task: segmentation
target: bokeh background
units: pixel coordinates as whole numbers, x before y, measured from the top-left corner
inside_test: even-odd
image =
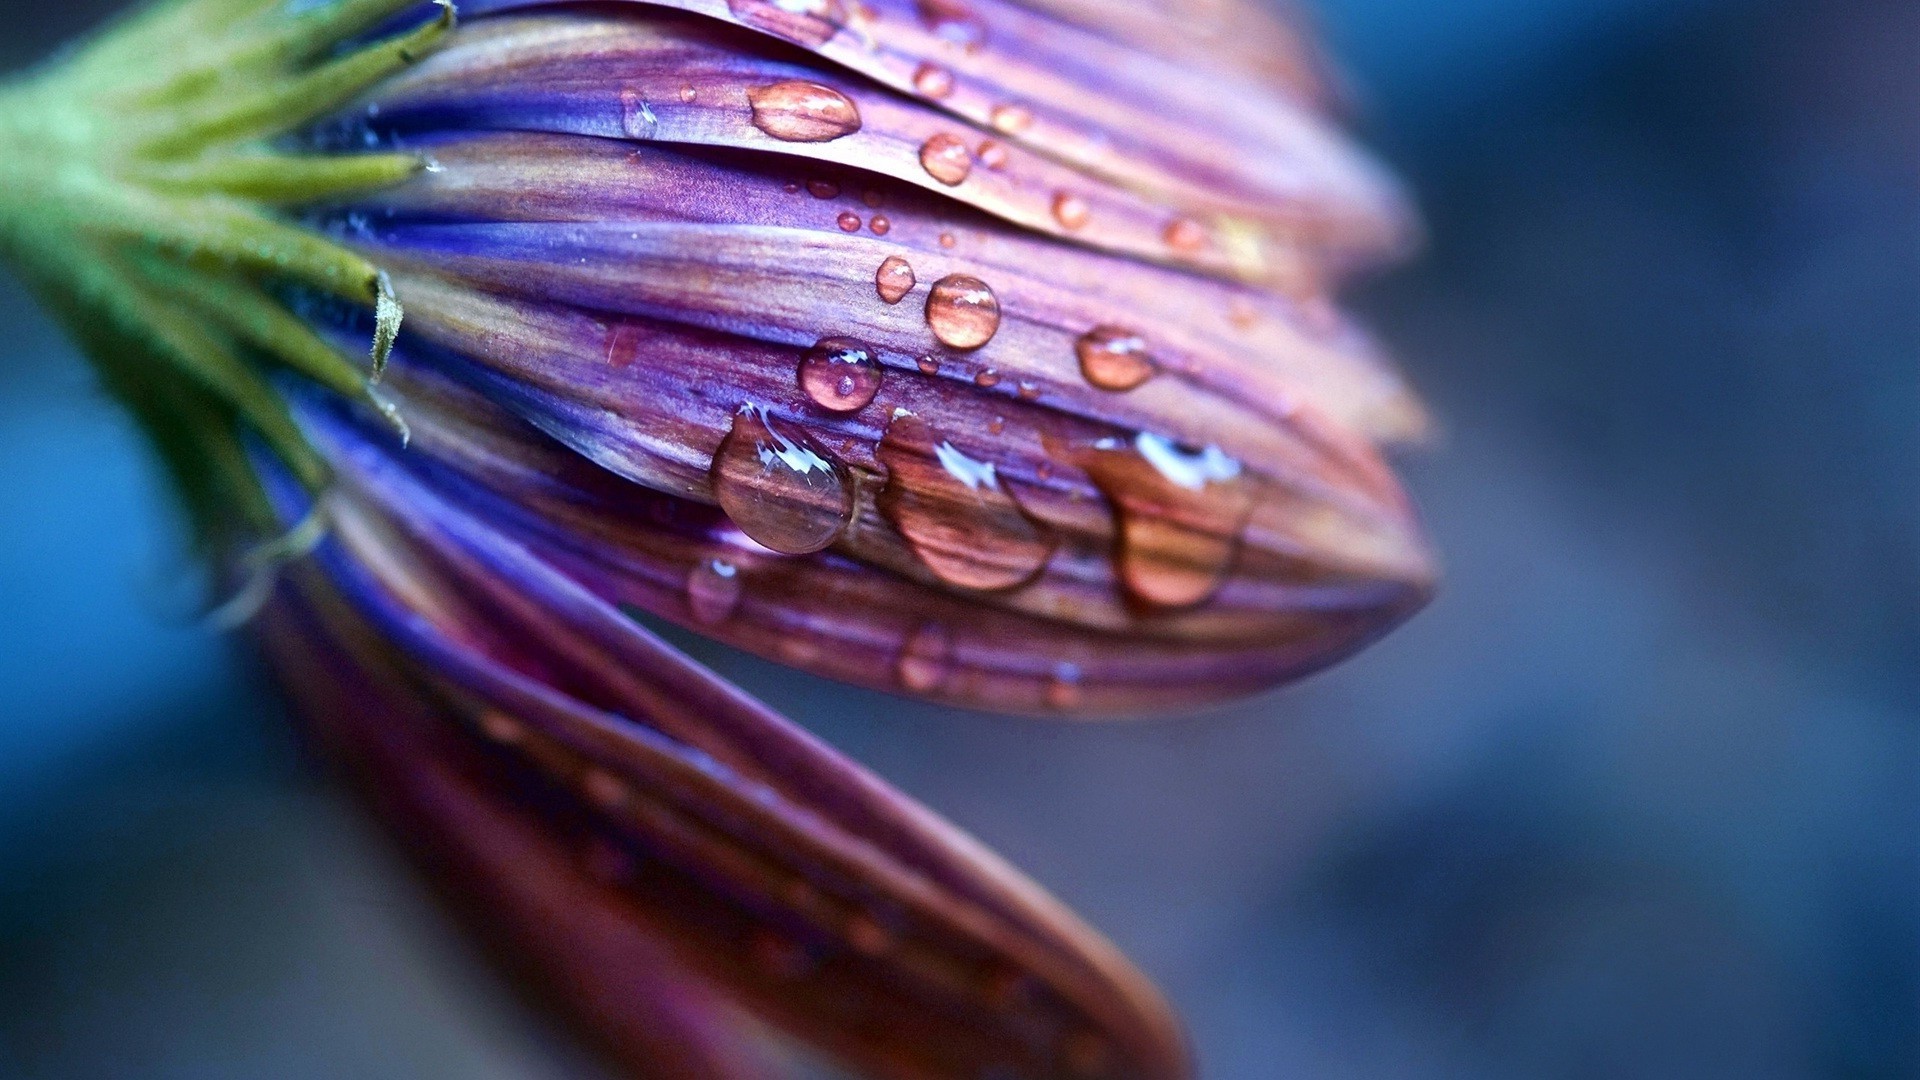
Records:
[[[701,654],[1009,854],[1102,926],[1166,986],[1188,1018],[1208,1078],[1912,1078],[1920,1075],[1920,4],[1891,0],[1318,0],[1317,15],[1346,66],[1365,135],[1413,181],[1430,215],[1431,251],[1412,269],[1367,284],[1354,298],[1435,402],[1446,437],[1405,464],[1450,565],[1446,594],[1406,630],[1340,669],[1260,700],[1175,723],[1107,728],[1052,726],[904,704],[703,649]],[[480,964],[358,810],[302,762],[270,693],[245,659],[195,626],[178,532],[135,442],[58,335],[12,283],[0,283],[0,1078],[560,1078],[597,1076]],[[0,0],[0,69],[23,65],[114,5]]]

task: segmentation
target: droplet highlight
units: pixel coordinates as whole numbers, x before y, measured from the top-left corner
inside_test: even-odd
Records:
[[[859,215],[851,211],[843,211],[836,217],[836,223],[841,230],[848,233],[854,233],[860,230],[862,223]]]
[[[947,69],[931,63],[922,63],[915,71],[912,81],[913,88],[920,94],[931,99],[942,99],[952,93],[955,83],[954,76]]]
[[[1055,193],[1051,207],[1052,213],[1056,221],[1064,228],[1070,230],[1078,230],[1086,225],[1090,217],[1090,208],[1085,199],[1078,195],[1064,191]]]
[[[915,273],[908,261],[900,256],[889,256],[882,261],[876,272],[875,285],[877,294],[884,303],[891,305],[899,303],[917,284]]]
[[[1008,163],[1009,153],[1005,145],[995,140],[989,139],[981,141],[976,153],[977,160],[988,169],[995,171],[1003,170]]]
[[[948,186],[958,185],[966,179],[972,170],[972,153],[963,139],[951,133],[938,133],[926,139],[920,150],[919,159],[925,171],[937,181]]]
[[[689,574],[686,584],[686,599],[690,613],[695,621],[710,626],[722,623],[731,617],[739,605],[743,589],[743,581],[739,568],[732,563],[721,559],[706,559],[697,564]]]
[[[1239,463],[1212,446],[1191,450],[1157,434],[1141,433],[1132,440],[1102,439],[1074,457],[1112,504],[1118,524],[1116,559],[1120,580],[1128,593],[1141,602],[1158,607],[1193,607],[1212,596],[1231,568],[1252,503],[1252,488]]]
[[[748,404],[741,408],[715,456],[710,477],[715,497],[730,519],[752,539],[770,549],[787,554],[805,554],[824,549],[834,542],[850,521],[854,507],[851,477],[833,457],[803,432],[774,419],[765,408]]]
[[[1163,235],[1168,246],[1179,252],[1190,254],[1198,252],[1207,245],[1210,237],[1206,227],[1193,218],[1182,217],[1176,219],[1167,225]]]
[[[622,113],[622,129],[627,137],[639,140],[650,140],[654,138],[659,125],[659,121],[650,104],[638,90],[624,88],[621,93]]]
[[[800,387],[815,404],[832,413],[851,413],[863,408],[872,401],[882,382],[883,370],[867,345],[854,339],[843,337],[822,338],[805,353],[799,365],[798,378]]]
[[[858,110],[850,98],[839,91],[820,84],[803,80],[791,80],[748,90],[753,124],[769,136],[782,141],[812,143],[832,141],[858,131],[862,125]]]
[[[984,346],[996,334],[1000,320],[1000,307],[996,295],[986,283],[975,277],[956,274],[941,278],[932,285],[926,307],[926,320],[935,337],[953,349],[970,350]]]
[[[876,452],[890,474],[879,499],[880,510],[903,536],[918,559],[941,580],[965,589],[1004,590],[1026,583],[1043,568],[1054,550],[1054,539],[1026,515],[1000,479],[994,464],[967,455],[920,417],[908,413],[894,417]]]
[[[1032,125],[1032,111],[1025,106],[1017,104],[1004,104],[995,107],[989,114],[989,122],[996,131],[1010,135],[1019,134]]]
[[[1075,350],[1083,374],[1089,384],[1104,390],[1119,392],[1135,389],[1152,377],[1157,369],[1144,339],[1136,333],[1116,326],[1102,325],[1076,339]]]

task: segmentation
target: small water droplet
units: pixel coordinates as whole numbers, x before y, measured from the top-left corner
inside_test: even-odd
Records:
[[[581,789],[589,801],[605,810],[618,810],[626,806],[632,792],[624,781],[604,770],[590,767],[583,772],[580,779]]]
[[[984,346],[996,334],[1000,320],[1000,308],[997,297],[986,283],[975,277],[956,274],[943,277],[932,285],[926,307],[926,320],[935,337],[953,349],[970,350]]]
[[[879,502],[882,511],[901,533],[922,563],[944,581],[965,588],[991,590],[1013,588],[1031,579],[1044,565],[1053,552],[1054,541],[1023,513],[1014,497],[1001,483],[994,464],[968,456],[918,416],[898,415],[889,426],[876,452],[890,472]]]
[[[941,247],[947,249],[951,249],[955,247],[957,240],[954,234],[950,232],[944,232],[939,235],[938,240]]]
[[[684,103],[691,103],[695,102],[698,96],[697,89],[689,84],[683,84],[679,92],[680,100]]]
[[[1017,104],[1002,104],[994,108],[989,115],[989,121],[992,127],[1003,134],[1017,134],[1028,128],[1032,122],[1032,112],[1026,106]]]
[[[1209,237],[1206,227],[1194,219],[1182,216],[1169,223],[1164,230],[1165,243],[1177,251],[1190,254],[1199,251],[1207,245]]]
[[[858,110],[850,98],[839,91],[820,84],[803,80],[789,80],[748,90],[753,123],[769,136],[783,141],[811,143],[831,141],[858,131],[862,125]]]
[[[1165,607],[1188,607],[1202,602],[1214,593],[1232,565],[1252,502],[1252,491],[1239,463],[1212,446],[1189,450],[1159,435],[1140,433],[1131,442],[1108,438],[1075,455],[1075,462],[1085,470],[1112,504],[1119,526],[1117,561],[1120,579],[1129,593],[1144,603]]]
[[[922,373],[929,375],[937,374],[940,369],[940,363],[938,359],[932,356],[922,356],[917,360],[917,365]]]
[[[706,625],[716,625],[730,618],[738,606],[743,590],[743,581],[737,566],[722,559],[706,559],[697,564],[689,574],[686,584],[686,597],[690,613],[697,622]]]
[[[993,387],[1001,381],[1001,376],[996,370],[989,368],[976,373],[973,382],[982,387]]]
[[[1080,705],[1084,696],[1081,680],[1081,671],[1077,665],[1066,662],[1057,663],[1049,677],[1044,693],[1045,704],[1052,709],[1062,711],[1072,710]]]
[[[796,181],[789,181],[783,184],[783,189],[786,193],[791,194],[798,193],[801,189],[801,185]]]
[[[524,737],[524,729],[516,719],[505,713],[497,710],[486,710],[478,717],[478,724],[483,734],[492,741],[505,745],[513,745],[521,742]]]
[[[869,188],[861,194],[861,200],[868,208],[879,209],[884,203],[884,195],[879,189]]]
[[[1084,376],[1090,384],[1101,389],[1118,392],[1134,389],[1156,374],[1156,367],[1143,338],[1128,330],[1108,324],[1094,328],[1076,340],[1075,350]]]
[[[841,192],[840,184],[827,180],[815,179],[807,181],[806,186],[809,193],[818,199],[828,200],[838,197]]]
[[[927,622],[917,627],[904,643],[896,664],[896,673],[902,685],[912,692],[926,694],[942,689],[951,675],[953,662],[951,635],[941,623]]]
[[[875,283],[878,296],[888,305],[898,304],[917,284],[915,273],[906,259],[896,255],[889,255],[880,265],[876,273]]]
[[[728,7],[733,16],[745,25],[811,48],[816,48],[826,43],[848,20],[842,0],[728,0]]]
[[[996,140],[988,139],[981,142],[976,155],[980,163],[990,170],[999,171],[1005,168],[1009,158],[1009,153],[1006,147]]]
[[[869,223],[869,227],[874,235],[883,236],[888,234],[891,229],[890,219],[883,215],[875,214]]]
[[[848,413],[857,411],[871,402],[881,385],[883,372],[870,350],[864,343],[846,337],[828,337],[820,340],[803,356],[798,369],[799,384],[814,403],[831,412]]]
[[[940,99],[949,95],[954,87],[954,78],[951,72],[944,68],[931,63],[922,63],[915,71],[912,82],[913,87],[919,94],[932,99]]]
[[[842,211],[836,218],[837,225],[845,232],[852,233],[860,231],[862,223],[859,215],[851,211]]]
[[[621,90],[622,114],[622,128],[627,137],[639,140],[650,140],[654,138],[659,125],[658,119],[648,103],[639,91],[629,88]]]
[[[1057,222],[1064,228],[1070,230],[1077,230],[1085,226],[1090,216],[1090,208],[1086,200],[1077,194],[1063,191],[1055,193],[1052,203],[1052,213]]]
[[[806,554],[830,546],[846,526],[854,510],[851,479],[831,455],[800,430],[788,430],[762,407],[747,405],[741,408],[714,458],[711,477],[715,497],[730,519],[748,536],[772,550],[788,554]]]
[[[936,37],[970,51],[976,51],[983,45],[986,35],[986,28],[983,21],[964,0],[918,0],[917,8],[921,21]]]
[[[924,170],[937,181],[948,186],[958,185],[966,179],[972,169],[972,155],[964,140],[957,135],[942,132],[929,137],[921,146],[919,158]]]
[[[1006,425],[1006,421],[1004,417],[996,416],[989,421],[988,428],[990,434],[998,435],[1004,432]]]
[[[628,323],[618,323],[609,328],[606,339],[606,360],[609,366],[618,369],[626,368],[637,360],[642,346],[641,331],[636,325]]]
[[[1017,387],[1017,396],[1023,400],[1036,400],[1041,394],[1041,387],[1035,382],[1022,380]]]

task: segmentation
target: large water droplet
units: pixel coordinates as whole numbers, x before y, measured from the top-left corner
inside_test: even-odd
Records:
[[[997,298],[990,287],[978,278],[956,274],[943,277],[932,285],[926,307],[926,319],[936,338],[952,348],[966,350],[977,349],[992,339],[999,326],[1000,308]]]
[[[921,21],[936,37],[971,51],[976,51],[983,45],[986,35],[986,27],[979,15],[963,0],[918,0],[917,8]]]
[[[754,125],[773,138],[791,142],[827,142],[860,130],[861,120],[855,103],[844,94],[829,87],[803,80],[791,80],[748,90]]]
[[[788,554],[806,554],[829,546],[849,522],[853,509],[852,485],[845,469],[803,432],[786,429],[762,407],[747,405],[741,408],[714,458],[711,479],[716,499],[729,518],[751,538],[772,550]]]
[[[937,133],[926,140],[921,147],[919,159],[926,172],[939,182],[948,186],[958,185],[966,179],[972,168],[972,154],[965,141],[958,136],[950,133]]]
[[[1144,339],[1137,334],[1116,326],[1102,325],[1077,338],[1075,350],[1084,376],[1092,386],[1111,391],[1126,391],[1141,385],[1155,374],[1156,368]]]
[[[890,305],[899,303],[916,285],[916,275],[907,260],[899,256],[888,256],[880,265],[876,272],[875,284],[877,293],[884,302]]]
[[[733,16],[743,24],[811,48],[820,46],[830,39],[847,20],[846,10],[841,0],[729,0],[728,7]]]
[[[730,618],[738,606],[742,595],[743,583],[739,570],[734,564],[720,559],[706,559],[697,564],[689,574],[686,584],[686,597],[690,612],[695,620],[706,625],[716,625]]]
[[[814,403],[831,412],[850,413],[865,407],[873,398],[881,385],[883,371],[865,343],[846,337],[821,338],[803,357],[798,368],[798,383]]]
[[[882,511],[906,539],[918,558],[940,579],[962,587],[985,590],[1005,589],[1020,585],[1038,573],[1052,553],[1055,541],[1023,513],[1012,494],[1002,485],[994,465],[966,455],[921,418],[906,413],[895,417],[877,449],[890,474],[879,501]]]
[[[917,627],[904,644],[897,660],[896,670],[900,683],[914,693],[931,693],[943,687],[952,674],[953,659],[950,633],[941,623],[927,622]]]
[[[1252,491],[1239,463],[1212,446],[1197,450],[1183,448],[1161,436],[1142,432],[1131,442],[1106,438],[1074,456],[1112,503],[1119,525],[1117,560],[1120,579],[1130,594],[1145,603],[1165,607],[1187,607],[1210,598],[1230,569],[1252,504]]]
[[[649,103],[639,91],[632,89],[623,89],[621,93],[623,131],[630,138],[640,140],[652,140],[660,123]]]

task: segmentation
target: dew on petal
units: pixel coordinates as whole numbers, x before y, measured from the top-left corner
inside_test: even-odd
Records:
[[[932,356],[922,356],[917,361],[917,365],[922,373],[929,375],[937,374],[940,369],[940,363],[938,359]]]
[[[482,732],[488,739],[503,745],[516,745],[525,738],[525,731],[521,724],[513,717],[497,710],[487,710],[478,716],[478,724]]]
[[[659,125],[659,121],[650,104],[639,91],[630,88],[621,90],[622,116],[622,129],[627,137],[638,140],[650,140],[654,138]]]
[[[891,229],[891,220],[884,215],[875,214],[868,225],[874,235],[881,236],[887,235]]]
[[[944,687],[952,673],[953,663],[951,636],[946,627],[938,622],[926,622],[917,627],[904,643],[896,664],[896,673],[902,686],[916,693],[931,693]]]
[[[728,0],[729,11],[742,24],[810,48],[816,48],[826,43],[848,19],[842,0]]]
[[[1075,349],[1083,375],[1092,386],[1108,391],[1126,391],[1136,388],[1154,375],[1157,369],[1145,341],[1140,335],[1116,326],[1102,325],[1077,338]]]
[[[916,7],[922,23],[939,39],[971,51],[977,51],[985,42],[986,30],[984,22],[965,0],[918,0]]]
[[[972,155],[965,141],[957,135],[942,132],[929,137],[920,148],[919,159],[926,172],[936,180],[947,186],[956,186],[966,179],[972,169]]]
[[[842,231],[850,233],[858,232],[862,225],[859,215],[851,211],[843,211],[836,217],[836,222]]]
[[[1003,134],[1018,134],[1028,128],[1032,122],[1032,112],[1026,106],[1017,104],[1003,104],[992,109],[989,115],[989,122],[994,129]]]
[[[706,559],[697,564],[689,574],[686,584],[686,598],[690,612],[696,621],[705,625],[716,625],[730,618],[739,605],[743,588],[743,582],[739,569],[732,563],[719,559]]]
[[[977,349],[991,340],[997,331],[1000,320],[1000,303],[991,288],[978,278],[956,274],[943,277],[932,285],[926,307],[926,320],[935,337],[950,347],[965,350]]]
[[[951,249],[956,246],[957,240],[954,234],[950,232],[944,232],[939,235],[938,240],[941,247],[945,249]]]
[[[831,545],[852,518],[853,506],[852,481],[845,469],[807,435],[776,420],[763,408],[747,404],[741,408],[714,458],[710,477],[715,497],[730,519],[749,537],[768,548],[786,554],[807,554]]]
[[[783,141],[810,143],[832,141],[860,130],[861,120],[855,103],[841,92],[820,84],[802,80],[790,80],[748,90],[754,125],[769,136]]]
[[[1085,226],[1090,216],[1090,208],[1084,198],[1070,192],[1063,191],[1055,193],[1052,203],[1052,213],[1057,222],[1064,228],[1070,230],[1077,230]]]
[[[682,102],[691,104],[697,99],[698,93],[696,88],[689,84],[684,84],[679,92],[679,97]]]
[[[952,93],[954,86],[954,76],[947,69],[931,63],[922,63],[913,74],[912,84],[916,92],[931,99],[941,99]]]
[[[806,352],[798,367],[798,384],[815,404],[831,412],[850,413],[863,408],[872,401],[882,382],[883,371],[868,346],[854,339],[843,337],[822,338]]]
[[[870,208],[877,209],[883,205],[884,201],[883,193],[879,190],[874,188],[868,188],[861,194],[861,201]]]
[[[986,139],[981,142],[976,153],[976,157],[982,165],[991,170],[998,171],[1004,169],[1008,162],[1009,152],[1003,144],[993,139]]]
[[[890,473],[878,502],[884,515],[898,529],[920,561],[941,580],[960,587],[984,590],[1010,589],[1031,579],[1046,563],[1054,548],[1053,539],[1024,514],[1015,498],[1000,481],[994,464],[967,455],[920,417],[908,414],[895,416],[876,451]]]
[[[626,806],[632,795],[631,790],[625,782],[612,774],[600,769],[590,767],[581,774],[580,785],[583,793],[591,803],[605,810],[618,810]]]
[[[1206,227],[1192,218],[1182,217],[1176,219],[1167,225],[1164,231],[1165,242],[1175,250],[1185,253],[1197,252],[1207,245],[1209,237]]]
[[[1211,445],[1194,451],[1156,434],[1142,433],[1132,440],[1103,439],[1075,456],[1075,462],[1087,472],[1112,505],[1120,528],[1116,556],[1120,579],[1129,593],[1141,602],[1160,607],[1189,607],[1211,597],[1231,568],[1252,503],[1252,489],[1239,463]]]
[[[1001,376],[995,369],[987,368],[975,374],[974,382],[981,387],[989,388],[997,385],[1001,380]]]
[[[832,181],[816,179],[807,181],[806,186],[807,191],[816,198],[823,200],[828,200],[838,197],[841,192],[840,185]]]
[[[897,304],[913,289],[917,282],[914,270],[907,260],[897,255],[890,255],[884,259],[876,271],[875,283],[877,295],[888,305]]]

